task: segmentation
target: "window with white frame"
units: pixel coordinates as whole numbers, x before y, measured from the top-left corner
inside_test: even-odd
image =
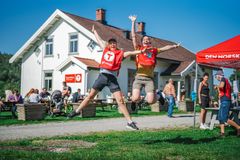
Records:
[[[48,91],[52,91],[52,83],[53,79],[52,72],[45,72],[44,75],[44,86]]]
[[[51,37],[52,38],[47,38],[46,40],[45,51],[45,55],[48,56],[52,56],[53,54],[53,38]]]
[[[70,34],[69,39],[69,53],[72,54],[79,52],[78,51],[78,34],[77,33],[75,34]]]
[[[93,41],[91,40],[88,45],[89,50],[92,51],[93,51],[97,44]]]

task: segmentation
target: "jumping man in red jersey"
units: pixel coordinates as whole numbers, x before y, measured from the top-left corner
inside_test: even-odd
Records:
[[[100,65],[100,73],[98,77],[94,83],[89,95],[86,97],[77,109],[68,115],[69,119],[79,114],[81,110],[89,104],[90,100],[92,100],[97,94],[99,92],[106,86],[109,88],[116,100],[121,110],[128,122],[126,127],[134,130],[138,130],[138,128],[135,123],[135,122],[132,121],[127,109],[122,95],[121,90],[116,77],[117,77],[121,64],[123,58],[133,55],[136,55],[144,52],[148,49],[144,48],[143,50],[124,52],[123,50],[119,50],[117,47],[117,43],[116,39],[109,39],[107,45],[101,38],[93,26],[92,30],[98,42],[99,46],[103,49],[104,49]]]
[[[157,99],[156,97],[153,79],[154,77],[154,70],[156,62],[156,57],[158,53],[172,49],[177,47],[181,44],[175,44],[173,45],[168,45],[161,48],[156,48],[152,47],[152,49],[148,50],[145,52],[136,56],[136,60],[137,70],[134,82],[133,81],[132,100],[133,102],[136,102],[140,100],[140,93],[143,86],[145,88],[147,103],[151,104],[155,103]],[[129,18],[132,22],[132,27],[131,31],[133,43],[134,48],[137,50],[141,50],[145,48],[151,47],[151,42],[150,37],[149,37],[145,35],[143,36],[141,41],[142,45],[137,45],[136,35],[135,32],[135,28],[136,16],[129,16]],[[132,104],[135,105],[134,103]]]

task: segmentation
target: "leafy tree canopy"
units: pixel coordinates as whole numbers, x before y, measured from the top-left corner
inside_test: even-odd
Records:
[[[21,63],[19,62],[15,62],[11,64],[10,65],[9,60],[13,55],[5,53],[1,53],[0,51],[0,97],[5,97],[5,90],[11,90],[16,89],[20,90],[20,83],[21,67]]]

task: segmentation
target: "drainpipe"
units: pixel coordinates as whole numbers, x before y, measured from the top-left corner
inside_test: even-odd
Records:
[[[196,97],[194,101],[194,119],[193,126],[195,129],[196,121],[196,108],[197,94],[197,86],[198,72],[198,65],[196,61],[195,62],[196,66],[195,73],[194,88],[194,92],[196,93]]]
[[[88,70],[89,69],[85,70],[84,77],[85,75],[84,82],[84,94],[86,94],[87,93],[88,81],[87,82],[88,78]]]
[[[237,68],[235,71],[235,79],[237,84],[236,84],[239,91],[239,88],[240,86],[237,85],[239,85],[238,81],[239,81],[237,78]],[[236,100],[236,105],[238,108],[238,95],[239,93],[237,91]]]

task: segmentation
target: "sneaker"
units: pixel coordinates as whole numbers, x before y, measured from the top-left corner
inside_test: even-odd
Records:
[[[204,126],[206,125],[201,124],[200,127],[200,129],[204,129],[202,130],[208,129]]]
[[[76,115],[80,115],[79,114],[78,112],[77,114],[75,110],[73,111],[69,114],[68,114],[67,118],[70,118],[68,119],[75,117]]]
[[[135,122],[130,122],[132,123],[127,123],[126,129],[127,128],[133,130],[139,130],[139,128],[137,127]]]
[[[204,126],[206,129],[210,129],[210,127],[206,124],[204,124]]]

